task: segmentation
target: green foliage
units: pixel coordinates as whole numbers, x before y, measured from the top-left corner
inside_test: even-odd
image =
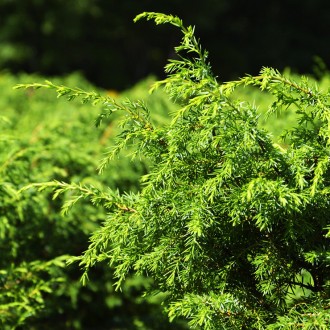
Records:
[[[113,189],[102,190],[58,182],[30,185],[23,190],[36,186],[42,189],[52,186],[58,196],[73,189],[79,192],[71,201],[71,205],[79,198],[90,198],[103,204],[108,213],[102,225],[91,235],[89,248],[79,257],[71,258],[85,269],[83,281],[87,280],[90,269],[105,260],[114,270],[117,288],[122,286],[127,276],[132,272],[153,278],[153,283],[149,288],[149,294],[162,292],[167,295],[167,311],[171,320],[182,317],[188,318],[190,328],[215,329],[328,329],[330,325],[330,305],[329,196],[330,188],[329,149],[330,135],[329,94],[305,78],[296,80],[270,68],[263,68],[258,76],[247,76],[237,81],[219,83],[213,73],[207,59],[208,54],[201,47],[192,27],[185,27],[178,17],[155,13],[142,13],[135,20],[143,18],[155,20],[156,24],[170,23],[181,30],[183,37],[180,45],[175,48],[179,58],[169,61],[165,68],[167,77],[153,86],[152,90],[163,87],[178,108],[170,114],[171,123],[159,125],[152,122],[152,108],[138,101],[117,102],[108,97],[50,83],[18,86],[28,88],[48,88],[69,99],[81,97],[83,101],[96,102],[103,107],[98,122],[118,111],[123,112],[123,131],[117,138],[113,148],[101,163],[101,169],[127,146],[135,146],[134,155],[142,155],[150,161],[150,171],[141,177],[142,191],[125,195]],[[268,114],[280,111],[294,113],[298,123],[285,132],[285,144],[280,146],[260,124],[260,115],[256,104],[247,99],[240,99],[236,91],[245,86],[258,88],[269,99]]]
[[[106,207],[111,207],[111,198],[109,194],[96,195],[104,185],[119,191],[130,190],[136,192],[140,190],[138,178],[148,170],[147,161],[139,160],[133,162],[127,157],[119,162],[115,159],[102,175],[97,174],[98,160],[103,157],[105,145],[119,132],[118,119],[104,120],[104,125],[97,132],[93,126],[98,109],[83,104],[67,103],[64,99],[54,103],[53,97],[45,92],[36,93],[31,88],[19,94],[11,88],[17,84],[28,83],[42,78],[35,76],[14,76],[2,73],[0,77],[1,96],[0,101],[1,114],[0,125],[0,244],[1,255],[0,264],[0,329],[88,329],[106,328],[147,330],[154,329],[160,322],[165,329],[168,324],[161,311],[160,303],[163,299],[161,295],[148,299],[141,299],[141,294],[152,283],[143,277],[129,276],[120,293],[114,292],[112,274],[106,265],[98,266],[86,288],[80,285],[80,270],[65,266],[69,255],[76,256],[86,249],[89,236],[106,217]],[[24,191],[24,187],[32,182],[45,182],[52,180],[62,181],[62,188],[69,187],[54,201],[48,191]],[[75,74],[61,79],[54,78],[54,82],[75,85],[80,88],[95,89],[79,75]],[[166,113],[170,104],[162,101],[163,97],[161,92],[149,101],[158,106],[160,120],[161,113]],[[94,207],[79,198],[80,191],[90,198],[97,196]],[[64,216],[61,212],[61,204],[70,209],[73,200],[78,205]],[[131,92],[145,98],[147,93],[138,86]],[[140,84],[148,85],[153,79],[149,79]],[[106,91],[96,91],[100,95],[107,95]],[[116,102],[120,102],[122,96],[118,96]]]

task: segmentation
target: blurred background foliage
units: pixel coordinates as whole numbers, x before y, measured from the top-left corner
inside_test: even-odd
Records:
[[[28,90],[21,93],[12,89],[16,84],[45,80],[40,76],[23,74],[15,76],[4,72],[0,77],[0,228],[0,328],[5,330],[20,329],[141,329],[185,329],[185,325],[178,323],[170,325],[160,306],[164,296],[157,296],[147,299],[141,298],[144,289],[152,284],[152,280],[141,277],[128,278],[121,292],[114,292],[111,269],[105,264],[95,269],[87,286],[83,287],[80,282],[81,271],[77,265],[66,267],[66,255],[79,255],[87,248],[89,236],[105,218],[106,210],[82,200],[68,215],[61,214],[61,207],[74,192],[53,201],[51,191],[38,192],[32,189],[19,196],[19,189],[30,182],[44,182],[54,180],[87,184],[104,190],[108,187],[122,191],[139,191],[139,177],[148,170],[148,163],[142,159],[130,160],[129,149],[119,160],[115,159],[102,175],[97,175],[97,167],[111,141],[119,131],[117,117],[103,123],[102,128],[94,128],[94,121],[100,110],[78,102],[70,103],[58,99],[49,92]],[[170,104],[161,91],[149,96],[147,102],[155,111],[154,120],[165,123]],[[109,93],[93,86],[77,73],[64,77],[51,79],[52,81],[89,90],[97,90],[101,93]],[[145,99],[148,95],[148,89],[154,78],[149,77],[121,95],[111,95],[121,100],[130,97]]]
[[[287,67],[302,74],[313,72],[313,67],[318,56],[329,66],[330,45],[328,41],[330,26],[330,2],[326,0],[303,1],[299,0],[271,0],[267,1],[217,0],[192,1],[184,0],[169,1],[165,0],[125,0],[121,1],[109,0],[83,0],[75,1],[53,0],[0,0],[0,68],[18,72],[37,72],[44,75],[60,75],[74,71],[80,71],[94,84],[110,89],[124,90],[151,73],[161,76],[163,67],[167,58],[173,56],[173,45],[178,44],[179,33],[175,30],[167,27],[151,27],[149,22],[134,24],[132,19],[142,11],[157,11],[177,15],[184,20],[186,25],[191,24],[197,26],[197,34],[201,39],[204,46],[210,53],[210,59],[215,72],[222,81],[234,79],[247,73],[256,75],[262,66],[270,66],[282,70]]]

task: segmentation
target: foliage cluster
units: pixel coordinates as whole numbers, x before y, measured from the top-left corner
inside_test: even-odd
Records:
[[[91,235],[89,248],[79,257],[70,259],[86,269],[82,280],[87,281],[89,269],[104,261],[114,268],[117,288],[121,287],[125,279],[132,271],[139,275],[150,276],[155,281],[149,288],[150,293],[167,293],[167,313],[171,320],[181,317],[188,318],[191,328],[216,329],[330,329],[330,252],[329,248],[330,136],[329,93],[302,76],[298,81],[265,66],[257,76],[246,76],[239,80],[221,84],[214,75],[208,62],[208,54],[200,45],[192,26],[185,27],[178,17],[154,13],[143,13],[136,18],[154,19],[157,24],[169,23],[179,28],[183,35],[181,44],[175,49],[179,57],[166,65],[167,78],[154,84],[152,91],[162,86],[178,107],[170,116],[170,124],[155,125],[151,119],[152,109],[139,101],[120,104],[108,97],[51,83],[26,85],[17,87],[54,89],[59,96],[65,96],[70,100],[79,96],[88,102],[99,104],[103,109],[98,117],[98,122],[117,112],[123,112],[123,132],[119,135],[113,148],[101,165],[102,169],[121,149],[135,145],[134,156],[141,155],[148,158],[151,164],[149,173],[140,177],[144,187],[140,192],[122,194],[112,190],[80,189],[80,198],[89,198],[105,206],[108,213],[104,223]],[[260,117],[256,104],[238,96],[235,91],[244,86],[258,88],[269,100],[268,113],[293,112],[297,123],[285,133],[285,146],[276,143],[270,133],[259,125]],[[70,192],[75,186],[55,181],[25,187],[28,194],[33,186],[41,190],[51,186],[56,195]],[[71,207],[77,199],[72,199]]]
[[[93,281],[83,288],[80,283],[80,271],[73,267],[65,267],[69,255],[79,255],[86,249],[89,236],[106,217],[106,209],[81,201],[78,207],[64,217],[60,206],[76,196],[74,189],[54,201],[49,192],[37,193],[31,190],[19,196],[19,190],[28,183],[55,180],[68,182],[79,190],[83,184],[93,185],[94,190],[107,186],[119,191],[131,190],[136,192],[140,190],[138,178],[148,170],[147,160],[138,160],[133,163],[127,158],[119,163],[114,161],[102,175],[97,175],[98,160],[104,156],[105,147],[119,131],[117,118],[107,119],[101,130],[95,130],[94,123],[98,109],[82,104],[71,103],[61,100],[55,103],[52,96],[44,92],[36,93],[30,88],[24,93],[17,93],[12,87],[17,84],[40,80],[40,77],[21,75],[16,77],[2,72],[0,76],[1,97],[0,102],[0,235],[0,329],[93,329],[106,328],[151,330],[160,324],[166,329],[168,323],[162,314],[160,304],[162,296],[147,300],[140,297],[150,280],[140,276],[130,276],[123,286],[122,293],[115,293],[111,273],[106,265],[99,265],[93,276]],[[79,75],[73,74],[65,78],[52,80],[57,83],[64,83],[86,89],[95,89]],[[130,95],[142,98],[146,96],[145,89],[154,79],[148,79],[116,99],[119,103]],[[149,101],[158,109],[159,116],[155,119],[160,122],[170,105],[160,93]],[[97,91],[106,96],[107,91]]]

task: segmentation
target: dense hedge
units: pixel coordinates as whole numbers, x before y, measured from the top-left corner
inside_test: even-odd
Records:
[[[93,281],[84,288],[80,282],[80,271],[75,267],[65,267],[67,255],[79,255],[87,248],[88,236],[104,220],[106,212],[105,208],[93,206],[82,200],[77,208],[64,217],[61,213],[61,205],[73,194],[68,194],[54,201],[48,192],[38,193],[31,191],[19,197],[18,190],[25,185],[32,182],[42,182],[55,179],[65,182],[80,182],[98,187],[104,185],[121,191],[128,190],[139,191],[138,176],[147,172],[148,164],[143,160],[132,163],[128,158],[119,164],[115,160],[110,168],[101,175],[97,174],[98,161],[103,157],[108,143],[119,130],[118,120],[110,120],[101,128],[97,130],[94,125],[97,109],[86,105],[70,104],[61,101],[57,102],[47,93],[37,93],[31,89],[21,94],[13,90],[14,85],[42,79],[41,77],[21,75],[17,77],[2,73],[0,77],[0,106],[1,110],[0,123],[0,246],[1,253],[0,266],[0,329],[7,329],[143,329],[168,328],[168,322],[162,312],[159,303],[163,300],[161,296],[146,300],[140,298],[140,293],[152,282],[142,277],[130,277],[123,288],[123,293],[115,293],[110,273],[106,265],[99,267],[92,276]],[[58,82],[85,88],[94,88],[79,75],[71,75],[66,78],[53,79]],[[170,107],[159,93],[151,102],[156,104],[159,115],[155,120],[160,120]],[[149,85],[152,80],[148,79],[122,96],[133,95],[145,98],[144,87]]]

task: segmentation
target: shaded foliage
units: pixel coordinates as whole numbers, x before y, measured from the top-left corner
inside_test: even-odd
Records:
[[[305,1],[292,0],[288,1],[270,0],[266,2],[232,0],[193,2],[185,0],[167,1],[141,0],[143,1],[85,0],[76,1],[69,4],[62,0],[26,0],[18,4],[10,0],[1,0],[0,5],[0,14],[2,18],[0,29],[0,68],[7,68],[15,72],[22,70],[47,74],[61,74],[79,70],[92,81],[108,88],[122,89],[152,73],[162,76],[161,70],[168,56],[174,56],[172,49],[178,39],[177,31],[168,29],[160,29],[157,33],[146,24],[141,24],[133,29],[132,18],[141,11],[174,12],[190,24],[199,25],[200,36],[211,53],[215,73],[224,81],[241,76],[247,72],[257,74],[261,63],[282,70],[288,66],[303,73],[312,71],[314,56],[320,56],[329,67],[329,43],[327,42],[329,27],[329,3],[323,0]]]

